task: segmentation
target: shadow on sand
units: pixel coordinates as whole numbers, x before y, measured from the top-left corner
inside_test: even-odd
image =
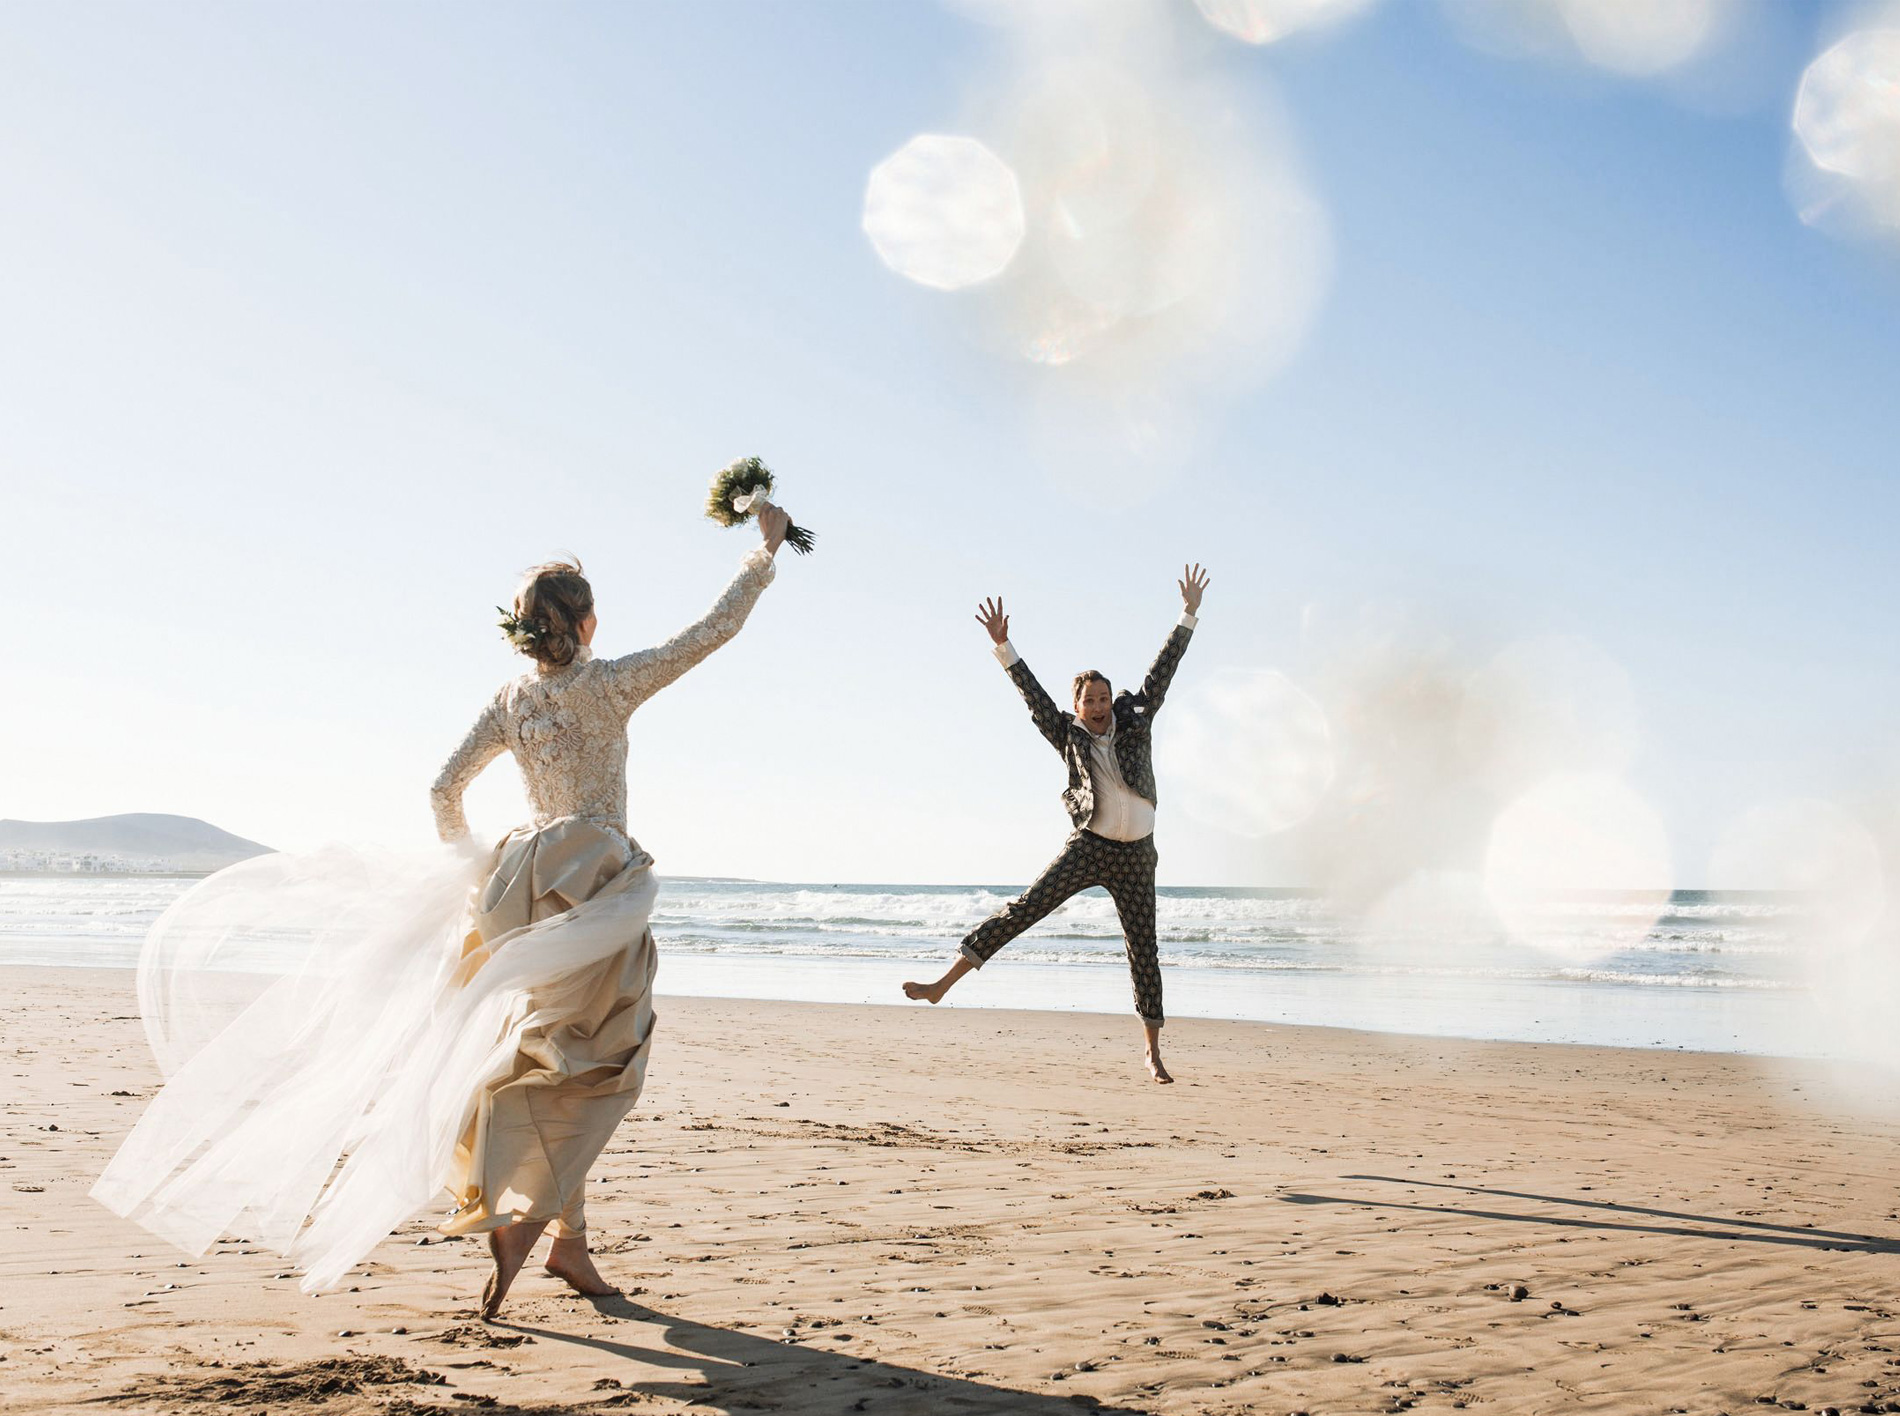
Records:
[[[1825,1251],[1900,1254],[1900,1241],[1873,1236],[1770,1223],[1742,1218],[1716,1217],[1622,1204],[1618,1202],[1447,1184],[1414,1178],[1356,1174],[1341,1179],[1423,1188],[1599,1211],[1596,1217],[1523,1213],[1463,1206],[1380,1200],[1367,1196],[1338,1196],[1288,1192],[1278,1197],[1286,1203],[1362,1205],[1497,1221],[1605,1231],[1617,1231],[1783,1245]],[[1608,1215],[1680,1221],[1693,1225],[1617,1222]]]
[[[568,1404],[558,1408],[483,1406],[484,1416],[542,1416],[543,1412],[605,1413],[663,1398],[718,1414],[776,1412],[799,1407],[830,1413],[866,1412],[874,1416],[935,1416],[939,1413],[996,1413],[1000,1416],[1072,1416],[1081,1411],[1106,1416],[1153,1416],[1147,1410],[1104,1402],[1080,1393],[1070,1396],[1044,1395],[891,1364],[850,1352],[837,1343],[838,1330],[816,1330],[803,1341],[783,1341],[667,1316],[621,1296],[589,1300],[602,1316],[661,1326],[664,1346],[646,1346],[498,1320],[488,1326],[624,1358],[630,1369],[585,1405]],[[652,1376],[653,1368],[672,1369],[678,1376]]]

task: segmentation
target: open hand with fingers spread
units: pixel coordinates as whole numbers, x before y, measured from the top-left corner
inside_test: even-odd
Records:
[[[1002,601],[999,597],[993,600],[986,600],[979,603],[979,609],[975,616],[977,620],[989,633],[993,643],[1000,645],[1007,641],[1009,618],[1004,614]]]
[[[1196,563],[1190,567],[1184,567],[1184,578],[1177,582],[1182,596],[1184,607],[1188,614],[1197,615],[1205,589],[1210,582],[1206,573],[1199,564]]]

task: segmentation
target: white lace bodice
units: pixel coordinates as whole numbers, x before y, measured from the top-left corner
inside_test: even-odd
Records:
[[[486,765],[505,751],[514,753],[539,826],[566,817],[583,817],[627,831],[627,722],[634,709],[736,635],[776,570],[771,554],[761,545],[748,555],[737,574],[708,613],[658,647],[613,659],[597,659],[584,646],[572,664],[555,670],[542,666],[509,682],[496,693],[431,786],[431,800],[438,832],[446,842],[469,834],[462,802],[467,787]]]

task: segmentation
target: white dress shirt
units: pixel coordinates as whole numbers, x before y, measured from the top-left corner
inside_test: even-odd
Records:
[[[1129,843],[1153,834],[1155,822],[1155,806],[1128,787],[1122,775],[1114,748],[1116,728],[1111,717],[1109,731],[1100,735],[1090,733],[1090,771],[1093,788],[1093,808],[1086,830],[1110,840]]]
[[[1107,839],[1123,842],[1139,840],[1154,833],[1155,805],[1129,788],[1123,778],[1114,749],[1116,729],[1112,717],[1108,731],[1100,736],[1090,732],[1090,767],[1094,804],[1086,829]],[[993,646],[993,652],[1006,669],[1021,659],[1007,639]],[[1192,630],[1197,624],[1197,617],[1184,611],[1177,623]]]

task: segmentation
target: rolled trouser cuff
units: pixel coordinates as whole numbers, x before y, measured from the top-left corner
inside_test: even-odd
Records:
[[[964,942],[959,949],[959,955],[970,962],[973,967],[979,969],[983,967],[986,961],[984,957],[977,952],[970,942]]]
[[[1146,1026],[1159,1028],[1165,1025],[1165,1018],[1159,1017],[1150,1018],[1145,1016],[1141,1019]]]

